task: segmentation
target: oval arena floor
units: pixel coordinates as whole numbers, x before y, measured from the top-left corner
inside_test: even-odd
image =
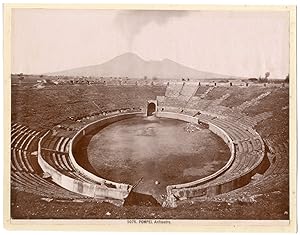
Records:
[[[230,152],[223,140],[206,128],[181,121],[151,116],[152,117],[136,117],[116,122],[104,128],[91,138],[85,151],[78,153],[78,156],[85,156],[98,175],[116,182],[123,182],[133,185],[142,179],[135,189],[136,192],[152,195],[159,200],[160,195],[166,194],[166,186],[172,184],[177,184],[190,182],[209,175],[215,172],[224,166],[230,157]]]

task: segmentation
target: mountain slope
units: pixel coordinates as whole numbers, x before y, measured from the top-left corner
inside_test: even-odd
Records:
[[[146,76],[149,78],[157,77],[158,78],[174,79],[187,78],[199,79],[220,78],[228,78],[233,76],[229,76],[196,70],[180,64],[168,59],[166,59],[159,61],[146,61],[141,58],[133,53],[125,53],[114,58],[102,64],[83,67],[57,72],[47,74],[49,75],[72,76],[81,76],[104,77],[120,77],[139,78],[143,78]]]

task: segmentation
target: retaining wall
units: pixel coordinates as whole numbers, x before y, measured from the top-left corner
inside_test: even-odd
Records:
[[[198,180],[184,184],[172,185],[167,186],[167,195],[166,206],[170,206],[172,207],[176,206],[175,197],[181,200],[194,197],[200,197],[205,196],[209,197],[220,194],[228,192],[240,187],[244,186],[250,182],[253,175],[258,172],[262,165],[265,154],[265,148],[263,140],[257,132],[251,128],[246,129],[257,138],[260,140],[262,148],[261,150],[257,151],[257,160],[249,169],[245,174],[233,177],[224,182],[220,183],[215,182],[210,184],[210,180],[212,180],[216,178],[230,168],[236,156],[235,148],[234,144],[232,140],[226,132],[221,128],[209,122],[209,120],[200,120],[208,125],[210,130],[214,133],[221,137],[224,141],[229,146],[231,153],[230,159],[224,167],[218,171],[213,174]],[[173,114],[167,112],[163,113],[158,113],[158,116],[169,117],[187,121],[191,120],[194,122],[194,118],[191,119],[182,114],[177,113]]]
[[[138,116],[141,116],[145,114],[140,112],[139,112],[135,112],[133,113],[129,113],[119,114],[112,116],[106,117],[91,123],[87,125],[77,132],[75,136],[71,139],[70,143],[69,152],[69,157],[75,169],[82,174],[93,180],[97,182],[101,182],[113,185],[117,188],[120,189],[128,191],[128,188],[130,188],[129,192],[130,191],[132,187],[131,185],[118,183],[105,179],[104,179],[93,174],[86,170],[78,164],[76,160],[76,156],[73,155],[73,150],[78,142],[86,135],[91,133],[98,129],[118,121]]]
[[[164,118],[168,118],[180,120],[187,122],[194,123],[194,124],[198,124],[198,118],[183,114],[170,112],[157,112],[156,115],[158,117]]]
[[[167,186],[167,193],[169,194],[174,193],[173,191],[177,189],[179,189],[193,187],[206,182],[215,178],[226,171],[232,164],[235,158],[235,150],[234,145],[232,140],[226,132],[222,129],[213,124],[207,122],[206,124],[208,124],[211,131],[223,139],[224,141],[228,146],[231,152],[231,154],[230,158],[226,164],[221,169],[214,173],[206,177],[187,183]],[[176,113],[166,112],[158,112],[156,116],[159,117],[170,118],[184,121],[196,124],[198,124],[198,118],[196,117],[192,117],[188,115]]]
[[[114,199],[123,201],[128,195],[132,189],[132,185],[118,183],[104,179],[93,174],[89,172],[83,168],[77,163],[73,154],[73,148],[84,135],[88,134],[102,127],[118,121],[136,116],[140,116],[144,114],[137,112],[136,113],[124,114],[120,114],[104,118],[91,123],[82,128],[72,139],[70,143],[69,154],[69,158],[75,170],[93,181],[97,182],[98,184],[91,182],[87,182],[64,175],[63,173],[57,170],[45,161],[41,154],[41,148],[43,140],[49,135],[50,131],[45,134],[40,140],[38,144],[38,161],[43,171],[48,173],[52,176],[52,181],[64,188],[70,191],[84,195],[89,197],[98,198],[103,198]],[[111,185],[113,187],[108,187],[103,184]]]
[[[125,196],[127,198],[128,193],[121,189],[116,188],[116,189],[111,188],[107,188],[103,185],[93,184],[95,183],[84,182],[80,180],[72,178],[63,174],[63,173],[57,170],[53,167],[45,160],[41,154],[41,145],[45,137],[49,136],[50,130],[41,138],[38,144],[38,162],[43,171],[48,173],[52,176],[52,181],[64,188],[70,191],[83,195],[90,197],[97,198],[111,198],[123,201]]]

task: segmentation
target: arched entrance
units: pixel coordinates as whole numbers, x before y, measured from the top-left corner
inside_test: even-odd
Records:
[[[151,116],[155,113],[156,109],[156,104],[151,102],[152,103],[148,103],[147,110],[147,116]]]

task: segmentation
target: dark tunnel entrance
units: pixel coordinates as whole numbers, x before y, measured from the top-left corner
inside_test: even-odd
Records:
[[[155,103],[149,103],[147,107],[147,116],[151,116],[155,113],[156,109],[156,107]]]

